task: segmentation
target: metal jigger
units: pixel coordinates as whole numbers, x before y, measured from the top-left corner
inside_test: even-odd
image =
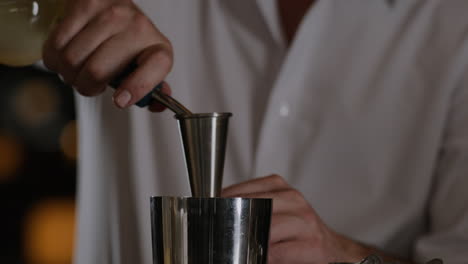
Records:
[[[231,117],[232,113],[207,113],[205,114],[184,114],[175,116],[178,121],[186,162],[190,185],[193,197],[219,197],[221,193],[227,134],[229,117]]]

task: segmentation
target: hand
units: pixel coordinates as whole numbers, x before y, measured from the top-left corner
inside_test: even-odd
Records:
[[[65,82],[76,87],[79,93],[86,96],[94,96],[103,92],[109,82],[125,69],[134,59],[139,67],[123,81],[114,94],[113,98],[116,105],[122,108],[132,105],[153,89],[158,83],[162,82],[171,69],[173,61],[172,48],[168,40],[137,7],[131,0],[72,0],[67,2],[63,19],[51,33],[43,48],[43,59],[46,66],[50,69],[59,73],[63,77]],[[170,88],[166,83],[163,87],[163,92],[170,94]],[[149,109],[162,110],[160,106],[154,106]]]
[[[275,175],[267,177],[252,180],[229,187],[223,190],[222,196],[227,197],[268,198],[273,198],[273,209],[270,235],[270,239],[268,263],[272,264],[317,263],[323,264],[333,262],[356,262],[376,251],[374,251],[334,232],[324,224],[320,218],[308,203],[300,192],[289,186],[280,176]]]

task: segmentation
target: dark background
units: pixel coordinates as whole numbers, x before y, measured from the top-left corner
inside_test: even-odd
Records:
[[[0,263],[5,264],[27,263],[36,264],[67,264],[71,262],[74,222],[74,206],[76,170],[76,127],[72,89],[63,84],[57,76],[34,67],[12,68],[0,65]]]

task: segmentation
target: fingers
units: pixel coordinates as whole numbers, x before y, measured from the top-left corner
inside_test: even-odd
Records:
[[[67,8],[65,18],[54,30],[44,46],[44,63],[50,69],[58,72],[68,84],[73,85],[80,94],[87,96],[93,96],[102,92],[110,81],[115,79],[129,64],[137,62],[138,67],[121,82],[113,97],[115,104],[119,107],[124,108],[134,104],[151,91],[158,83],[162,82],[171,69],[173,57],[171,44],[142,12],[130,0],[82,0],[72,2]],[[153,110],[158,111],[164,110],[161,106],[154,105]],[[167,86],[165,90],[171,92]],[[82,4],[87,2],[90,6]]]
[[[273,175],[265,177],[251,180],[225,188],[222,193],[222,197],[233,197],[256,198],[269,198],[273,199],[273,214],[292,212],[303,210],[310,210],[310,207],[301,193],[287,184],[283,178],[277,175]]]
[[[229,187],[224,190],[223,195],[228,197],[237,196],[249,198],[273,198],[273,208],[270,232],[269,251],[269,264],[295,263],[328,263],[336,259],[342,259],[344,244],[352,245],[355,242],[345,241],[333,231],[327,227],[301,193],[287,184],[280,176],[274,175],[271,176],[252,180]]]
[[[251,198],[268,198],[273,199],[273,204],[272,213],[275,214],[280,213],[285,213],[298,211],[304,209],[308,209],[308,205],[302,196],[297,190],[293,189],[284,189],[284,190],[268,192],[258,193],[250,193],[242,194],[236,197]]]
[[[60,23],[56,25],[50,34],[44,45],[43,52],[43,60],[46,67],[53,71],[57,71],[60,63],[60,56],[61,52],[77,33],[81,31],[90,20],[104,8],[97,0],[90,0],[88,1],[84,0],[82,1],[67,1],[64,15]]]
[[[138,58],[138,67],[120,86],[114,95],[114,100],[118,107],[124,108],[135,103],[151,91],[157,84],[161,83],[172,67],[172,54],[169,48],[161,44],[157,44],[145,49],[143,53]],[[123,101],[119,99],[123,96],[130,96],[130,99]]]
[[[64,78],[65,82],[72,85],[75,85],[75,78],[77,77],[78,71],[91,54],[100,46],[115,35],[125,30],[128,26],[130,17],[134,15],[134,13],[125,8],[113,8],[111,12],[107,12],[95,18],[82,29],[73,39],[73,41],[69,41],[67,45],[61,51],[61,57],[58,62],[58,70]]]
[[[143,42],[132,41],[133,36],[128,32],[123,32],[113,36],[100,45],[86,61],[82,67],[80,68],[74,83],[73,84],[82,95],[89,96],[96,95],[96,92],[100,90],[101,87],[105,87],[111,80],[124,70],[147,44]],[[137,68],[128,78],[140,71],[141,66],[140,64]],[[130,102],[124,104],[118,105],[123,108],[127,106]],[[132,99],[132,101],[137,101],[135,95]],[[131,42],[133,44],[127,44]]]
[[[289,186],[283,178],[277,175],[273,175],[261,178],[258,178],[238,184],[225,188],[222,192],[222,197],[240,197],[247,194],[258,193],[264,193],[278,191],[283,190],[289,188]]]

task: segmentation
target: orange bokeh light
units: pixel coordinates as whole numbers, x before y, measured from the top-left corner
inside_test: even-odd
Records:
[[[77,154],[77,126],[76,121],[70,121],[70,122],[66,124],[64,128],[62,130],[59,141],[60,143],[60,147],[62,151],[67,158],[71,160],[76,160]]]
[[[74,236],[75,218],[75,206],[73,201],[69,200],[50,200],[41,202],[31,209],[26,217],[24,231],[24,246],[27,263],[32,264],[70,264],[72,261]]]
[[[52,86],[47,80],[39,79],[30,79],[32,80],[27,80],[22,83],[16,88],[17,92],[13,102],[14,102],[14,108],[18,116],[23,123],[29,126],[38,126],[54,118],[59,109],[58,109],[60,101],[59,96]]]
[[[14,137],[5,135],[0,135],[0,181],[5,181],[10,179],[14,174],[19,167],[20,167],[23,160],[23,151],[22,147],[18,141]]]

